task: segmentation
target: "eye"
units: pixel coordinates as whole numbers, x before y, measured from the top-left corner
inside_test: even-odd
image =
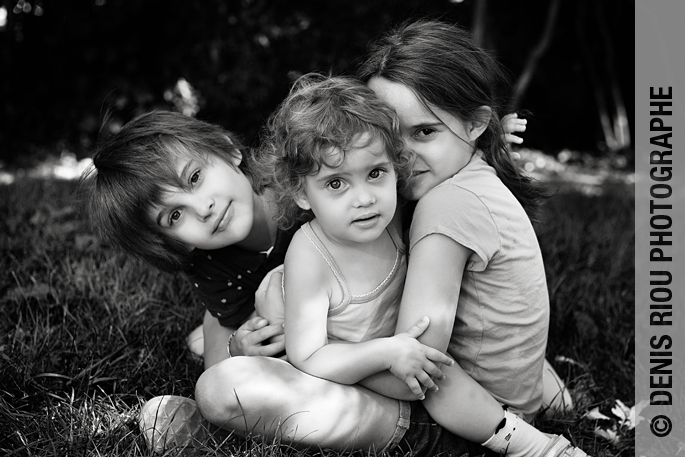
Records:
[[[181,217],[182,213],[180,210],[173,210],[169,215],[169,226],[173,226]]]
[[[195,185],[199,182],[201,175],[201,170],[199,169],[194,172],[193,172],[189,178],[189,183],[191,186],[191,187]]]
[[[386,173],[386,170],[381,168],[376,168],[378,169],[374,169],[369,173],[369,177],[373,180],[379,179],[381,177]]]
[[[330,191],[337,193],[344,192],[348,185],[344,179],[338,178],[332,178],[326,183],[325,188]]]
[[[428,127],[426,127],[417,130],[414,135],[416,138],[421,139],[425,138],[431,135],[436,132],[436,129]]]

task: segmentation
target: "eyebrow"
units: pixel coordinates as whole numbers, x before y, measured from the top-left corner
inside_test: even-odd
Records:
[[[191,158],[185,165],[181,171],[180,176],[181,180],[184,181],[185,181],[185,176],[187,175],[188,171],[191,166],[195,161],[195,160]]]
[[[352,174],[351,172],[336,172],[334,168],[331,173],[324,174],[323,176],[317,178],[315,182],[323,182],[334,177],[342,176],[340,177],[348,176]],[[390,160],[382,160],[384,161],[375,162],[369,165],[368,169],[372,169],[380,167],[393,168],[393,166]]]
[[[191,166],[196,160],[192,159],[188,160],[181,171],[180,176],[181,181],[185,182],[185,178]],[[168,208],[164,208],[160,211],[156,218],[156,222],[158,226],[162,227],[162,219],[166,214],[168,212]]]
[[[409,126],[409,129],[414,130],[419,128],[432,127],[440,126],[444,125],[444,123],[438,120],[434,122],[420,122],[416,124]]]

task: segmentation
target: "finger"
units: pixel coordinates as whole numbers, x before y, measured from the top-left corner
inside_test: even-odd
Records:
[[[266,340],[278,335],[282,335],[284,333],[283,324],[272,324],[264,327],[251,333],[248,337],[251,344],[259,344]]]
[[[523,143],[523,139],[515,135],[508,133],[504,135],[505,142],[510,143],[519,144]]]
[[[424,373],[420,373],[417,377],[418,381],[426,388],[429,390],[434,391],[439,391],[438,387],[433,380],[427,373],[423,372]]]
[[[278,334],[280,335],[276,335],[269,340],[273,342],[277,341],[281,341],[285,339],[285,335],[283,334]]]
[[[278,341],[274,341],[268,344],[259,347],[258,354],[259,355],[267,357],[272,357],[284,351],[285,351],[285,339]]]
[[[246,332],[253,332],[262,328],[268,325],[268,321],[262,317],[256,316],[246,321],[246,322],[241,325],[239,330]]]
[[[510,113],[503,116],[502,121],[503,124],[509,122],[518,118],[518,114],[516,113]]]
[[[414,326],[409,329],[406,333],[413,338],[417,338],[425,332],[429,325],[430,321],[427,316],[423,316]]]
[[[525,120],[518,120],[510,126],[512,131],[519,132],[525,132],[527,127],[527,121]]]
[[[420,385],[414,377],[405,380],[405,382],[413,394],[415,394],[418,400],[423,400],[425,399],[425,395],[423,390]]]
[[[429,346],[425,346],[426,350],[426,358],[434,364],[440,364],[451,365],[455,362],[450,356],[440,351]]]
[[[432,379],[436,379],[440,380],[444,379],[445,375],[443,371],[436,365],[432,363],[428,363],[424,364],[423,369]]]

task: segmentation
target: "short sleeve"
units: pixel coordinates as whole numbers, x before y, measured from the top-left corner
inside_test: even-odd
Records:
[[[247,286],[238,282],[237,284],[228,277],[217,280],[205,279],[198,276],[191,276],[189,279],[193,287],[195,294],[200,301],[211,314],[218,319],[221,325],[230,327],[239,326],[254,310],[254,296],[255,288]]]
[[[479,272],[484,270],[492,259],[500,251],[501,243],[498,229],[487,206],[475,193],[452,183],[448,182],[431,190],[420,199],[413,216],[410,232],[410,251],[422,239],[430,235],[437,234],[444,235],[474,252],[466,266],[466,270]]]

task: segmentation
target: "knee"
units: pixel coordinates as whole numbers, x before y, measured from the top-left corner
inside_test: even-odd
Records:
[[[196,383],[195,392],[195,398],[199,409],[205,419],[214,424],[221,427],[231,419],[240,416],[240,405],[235,392],[247,383],[246,372],[242,369],[240,361],[241,357],[235,357],[214,365],[204,371]]]

